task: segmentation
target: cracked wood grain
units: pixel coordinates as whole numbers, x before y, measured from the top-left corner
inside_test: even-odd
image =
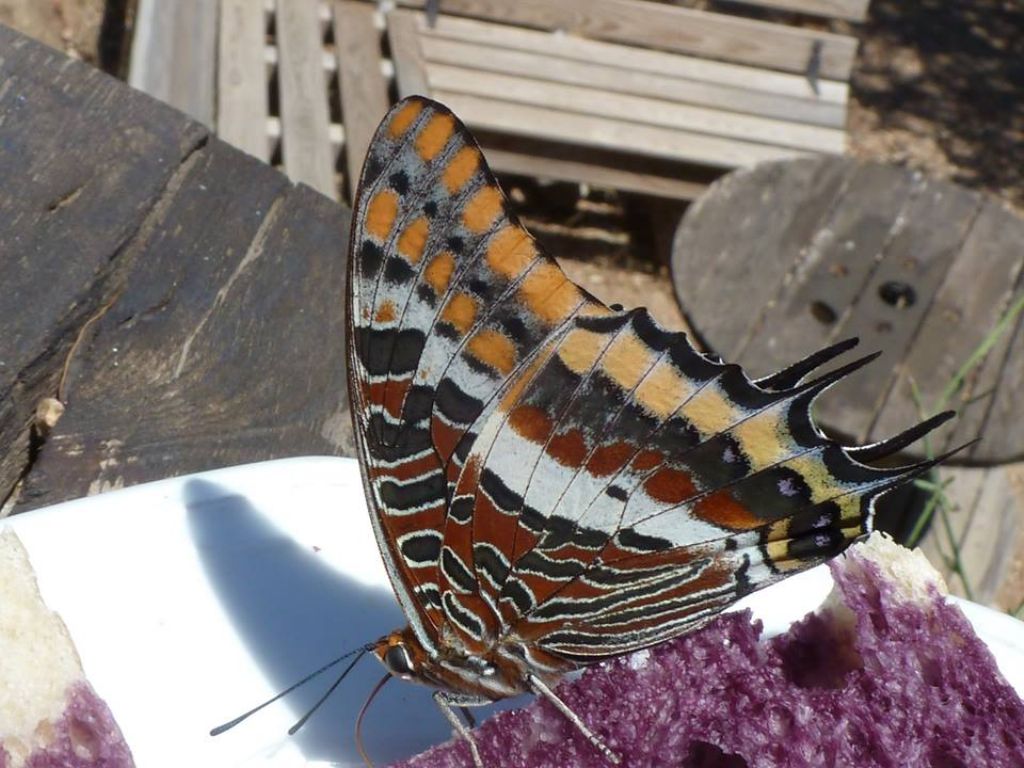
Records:
[[[353,448],[345,385],[343,306],[348,211],[215,139],[190,119],[92,70],[4,29],[0,33],[0,277],[19,294],[0,294],[0,363],[0,490],[6,495],[18,484],[20,493],[4,508],[18,511],[142,482],[228,465],[302,454],[352,454]],[[36,403],[59,393],[66,410],[43,439],[32,431]]]

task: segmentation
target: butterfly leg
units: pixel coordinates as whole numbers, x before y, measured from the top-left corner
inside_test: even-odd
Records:
[[[455,706],[465,711],[466,706],[479,706],[491,703],[490,700],[460,695],[438,690],[434,692],[433,697],[442,713],[459,736],[466,741],[469,746],[475,768],[485,768],[481,758],[474,738],[470,730],[459,718],[455,711]],[[472,720],[467,712],[467,719]]]
[[[564,716],[568,719],[597,750],[601,752],[610,764],[619,765],[622,759],[599,739],[570,707],[556,695],[552,689],[537,676],[530,674],[527,678],[529,684],[533,691],[547,700]]]

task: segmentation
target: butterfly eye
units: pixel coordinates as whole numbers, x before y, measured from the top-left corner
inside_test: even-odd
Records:
[[[415,674],[415,670],[412,659],[408,651],[404,645],[397,644],[389,647],[385,653],[383,659],[385,667],[394,675],[407,680],[412,678]]]

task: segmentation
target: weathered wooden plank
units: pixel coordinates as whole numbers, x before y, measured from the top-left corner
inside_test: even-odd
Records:
[[[268,90],[264,64],[265,32],[265,18],[263,0],[221,0],[219,33],[217,131],[219,137],[228,143],[264,161],[270,160],[266,126],[268,114]]]
[[[846,82],[823,79],[814,86],[804,74],[791,74],[749,66],[738,65],[674,53],[513,26],[506,24],[442,15],[432,29],[421,14],[409,11],[393,11],[387,18],[411,16],[422,39],[470,43],[495,49],[537,54],[542,58],[555,58],[559,67],[563,61],[573,61],[596,66],[613,64],[624,69],[771,94],[818,103],[846,105],[849,89]]]
[[[133,241],[134,262],[117,295],[85,333],[70,360],[66,385],[67,411],[50,436],[24,486],[19,508],[29,508],[143,481],[210,468],[289,455],[352,452],[346,397],[342,310],[336,297],[344,295],[344,268],[348,212],[305,187],[291,187],[280,173],[216,141],[193,156],[184,178],[151,227]]]
[[[555,3],[544,0],[522,0],[512,3],[501,0],[444,0],[444,13],[481,17],[551,30],[557,29],[585,37],[675,51],[772,69],[801,73],[807,72],[813,60],[818,62],[817,71],[822,78],[848,80],[858,42],[850,37],[640,0],[565,0]],[[399,5],[422,8],[425,0],[400,0]]]
[[[882,364],[854,373],[836,387],[838,395],[821,403],[819,414],[824,423],[841,424],[859,441],[866,441],[875,428],[878,412],[894,382],[894,367],[904,359],[940,286],[963,243],[980,207],[981,199],[976,194],[942,181],[927,180],[909,202],[858,302],[835,324],[834,337],[858,337],[866,349],[883,351]],[[879,424],[877,431],[888,434],[917,422],[916,418],[905,424]],[[869,197],[861,206],[873,205]]]
[[[960,446],[981,437],[979,441],[967,447],[964,452],[967,457],[973,457],[975,451],[985,451],[987,456],[997,456],[1001,459],[1006,458],[994,453],[994,444],[989,439],[991,431],[1002,429],[1013,429],[1019,422],[1000,423],[990,420],[993,398],[1002,386],[1002,376],[1011,356],[1024,354],[1021,347],[1014,345],[1015,333],[1013,327],[1009,327],[1006,332],[1002,333],[984,359],[969,378],[965,390],[958,395],[956,406],[958,418],[953,422],[947,445],[951,447]],[[1017,288],[1024,291],[1024,275]],[[1016,456],[1019,450],[1015,448],[1010,456]]]
[[[335,180],[334,158],[328,133],[329,119],[326,84],[322,62],[321,22],[317,4],[310,2],[278,2],[276,18],[277,41],[280,53],[279,76],[281,98],[282,140],[285,171],[292,180],[304,183],[332,199],[338,199],[338,190]]]
[[[748,142],[822,153],[841,153],[845,147],[845,131],[677,103],[591,87],[587,88],[439,64],[427,64],[427,77],[432,93],[456,93],[486,98],[497,95],[504,101],[572,114],[589,115],[643,125],[675,129]],[[639,147],[629,147],[634,151],[643,152]]]
[[[952,593],[963,597],[972,596],[976,601],[999,610],[1014,611],[1024,602],[1024,562],[1020,554],[1024,549],[1024,464],[1016,463],[990,467],[940,467],[939,480],[946,484],[945,495],[952,505],[948,513],[949,527],[937,512],[920,547],[946,580]],[[965,587],[964,580],[952,567],[953,547],[956,546],[969,589]]]
[[[1009,526],[1013,528],[1013,538],[1004,543],[1010,554],[1003,563],[1003,571],[998,574],[998,585],[990,602],[992,606],[1019,616],[1024,602],[1024,523],[1024,463],[1015,463],[999,468],[1006,473],[1009,507],[1003,515],[1014,518]]]
[[[725,0],[744,5],[797,12],[815,16],[859,22],[866,20],[870,0]]]
[[[0,343],[0,497],[6,498],[27,466],[32,414],[41,398],[58,396],[64,361],[83,327],[115,294],[129,243],[177,182],[182,164],[207,138],[207,131],[170,109],[83,64],[0,26],[0,177],[9,181],[0,187],[0,317],[5,318]]]
[[[798,150],[740,141],[675,129],[639,124],[630,121],[564,112],[555,112],[548,108],[506,102],[502,100],[439,90],[433,91],[433,96],[448,105],[471,127],[607,149],[627,149],[632,153],[655,156],[725,168],[749,165],[764,161],[799,156],[806,154]]]
[[[724,177],[687,211],[673,246],[673,268],[677,293],[695,329],[716,352],[745,365],[753,376],[761,376],[837,340],[858,336],[863,352],[884,351],[882,358],[838,384],[818,405],[819,419],[830,428],[860,442],[883,439],[928,416],[951,378],[971,357],[1014,301],[1024,294],[1024,221],[995,199],[988,201],[958,186],[893,167],[859,164],[849,159],[818,158],[764,166]],[[979,462],[1016,460],[1024,451],[1017,427],[1024,404],[1024,322],[1018,317],[1013,328],[999,339],[948,406],[961,413],[932,437],[936,453],[983,437],[957,458]],[[789,205],[812,212],[824,205],[823,191],[802,182],[812,168],[829,166],[846,170],[841,193],[812,227],[791,227],[775,206]],[[908,386],[911,373],[921,392],[920,406]],[[907,450],[920,456],[921,445]]]
[[[993,199],[984,205],[926,315],[920,332],[899,371],[899,378],[879,413],[877,433],[894,424],[907,424],[920,417],[912,387],[916,389],[926,411],[950,408],[961,409],[978,394],[978,371],[968,377],[966,385],[946,403],[939,402],[947,386],[994,329],[1014,298],[1024,270],[1024,253],[1018,246],[1024,239],[1024,221]],[[949,422],[935,438],[935,445],[945,447],[954,431],[962,433],[961,441],[980,436],[981,442],[972,448],[972,458],[981,461],[1024,453],[1024,439],[998,427],[1007,418],[1021,417],[1024,406],[1024,387],[1014,385],[1013,373],[1006,371],[995,394],[997,404],[990,409],[971,405],[979,414],[991,411],[996,426],[991,435],[986,435],[981,419],[960,415],[974,425],[974,433],[963,433],[967,423]],[[985,398],[985,406],[993,405],[990,398]],[[1014,336],[1012,326],[1007,337]]]
[[[998,382],[981,434],[984,445],[977,445],[972,453],[972,458],[984,459],[991,455],[1011,457],[1018,460],[1024,457],[1024,426],[1021,419],[1024,414],[1024,313],[1017,318],[1015,330],[1009,335],[1009,353],[999,375]],[[1014,298],[1018,299],[1024,296],[1024,292],[1018,292]]]
[[[130,67],[129,84],[183,111],[208,127],[213,127],[215,116],[214,80],[216,68],[217,25],[218,15],[217,0],[180,0],[176,2],[162,2],[158,0],[139,0]]]
[[[343,117],[346,140],[346,162],[350,199],[354,199],[364,158],[377,125],[389,108],[388,87],[381,68],[381,33],[375,26],[373,5],[347,0],[335,3],[335,41],[338,63]]]
[[[643,194],[685,200],[694,200],[707,189],[706,184],[670,176],[631,170],[628,163],[602,165],[582,158],[583,154],[561,145],[553,145],[543,154],[535,150],[527,152],[498,148],[484,143],[483,148],[490,167],[496,172],[517,174],[543,179],[551,179],[589,184],[597,187],[637,192]],[[574,156],[582,159],[567,159]]]
[[[395,68],[395,75],[399,96],[404,98],[415,94],[431,96],[426,73],[426,64],[421,48],[420,37],[418,33],[416,16],[408,13],[392,12],[387,15],[387,30],[392,58]]]
[[[1005,575],[1019,554],[1024,535],[1024,469],[1018,464],[990,469],[981,490],[973,516],[965,531],[960,553],[966,578],[971,587],[975,600],[984,604],[991,604],[1000,592]],[[1024,598],[1024,594],[1017,594],[1017,602]],[[1002,609],[1013,608],[1017,606],[1001,605]]]
[[[465,68],[470,71],[492,72],[601,90],[610,93],[650,97],[673,102],[801,123],[845,129],[846,108],[843,104],[785,96],[729,85],[724,85],[628,68],[617,59],[605,63],[585,62],[557,56],[560,39],[550,39],[550,51],[547,55],[512,49],[506,49],[423,35],[420,40],[423,53],[428,62]]]
[[[835,333],[837,323],[860,296],[894,227],[902,214],[913,191],[912,177],[903,169],[875,164],[844,165],[845,179],[841,193],[814,232],[792,232],[793,240],[780,246],[792,260],[779,292],[758,312],[744,313],[750,329],[737,340],[735,355],[754,376],[766,375],[793,362],[794,357],[810,354],[837,340]],[[762,249],[758,240],[745,241],[746,250],[734,249],[730,257],[754,263]],[[761,208],[757,214],[766,218],[774,216],[771,209]],[[719,200],[724,215],[731,207],[727,201]],[[846,422],[831,424],[843,430],[852,428]],[[728,291],[730,286],[718,286],[719,291]],[[878,375],[878,370],[868,370],[867,375]],[[871,200],[871,208],[865,209],[865,200]]]
[[[966,596],[963,584],[953,567],[954,548],[960,549],[977,510],[982,491],[995,469],[980,467],[962,467],[942,466],[937,469],[937,481],[945,486],[945,496],[949,504],[944,521],[942,511],[936,507],[925,535],[919,546],[930,561],[939,571],[955,594]]]
[[[672,270],[681,305],[702,338],[725,359],[734,360],[762,307],[775,298],[799,248],[820,228],[820,220],[828,215],[847,179],[846,168],[840,163],[804,160],[793,163],[770,164],[750,171],[735,172],[717,182],[711,191],[691,206],[677,232],[673,245]],[[792,350],[789,363],[799,358],[800,350]]]

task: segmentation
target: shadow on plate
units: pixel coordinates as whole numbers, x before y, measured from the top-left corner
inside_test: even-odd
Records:
[[[192,536],[211,584],[231,618],[235,628],[274,688],[281,691],[338,655],[373,640],[406,622],[392,593],[357,582],[322,562],[314,552],[294,541],[257,510],[248,499],[208,481],[190,479],[184,490]],[[447,739],[450,731],[433,705],[429,689],[394,680],[383,689],[365,718],[363,731],[365,746],[376,764],[385,765]],[[384,671],[375,659],[365,657],[295,737],[305,758],[349,766],[362,766],[354,741],[354,728],[359,709]],[[343,666],[338,666],[285,698],[296,719],[305,714],[336,678]],[[226,722],[261,702],[238,700],[238,711],[223,713]],[[259,727],[259,713],[238,728]],[[222,684],[218,680],[209,680],[211,688]]]

